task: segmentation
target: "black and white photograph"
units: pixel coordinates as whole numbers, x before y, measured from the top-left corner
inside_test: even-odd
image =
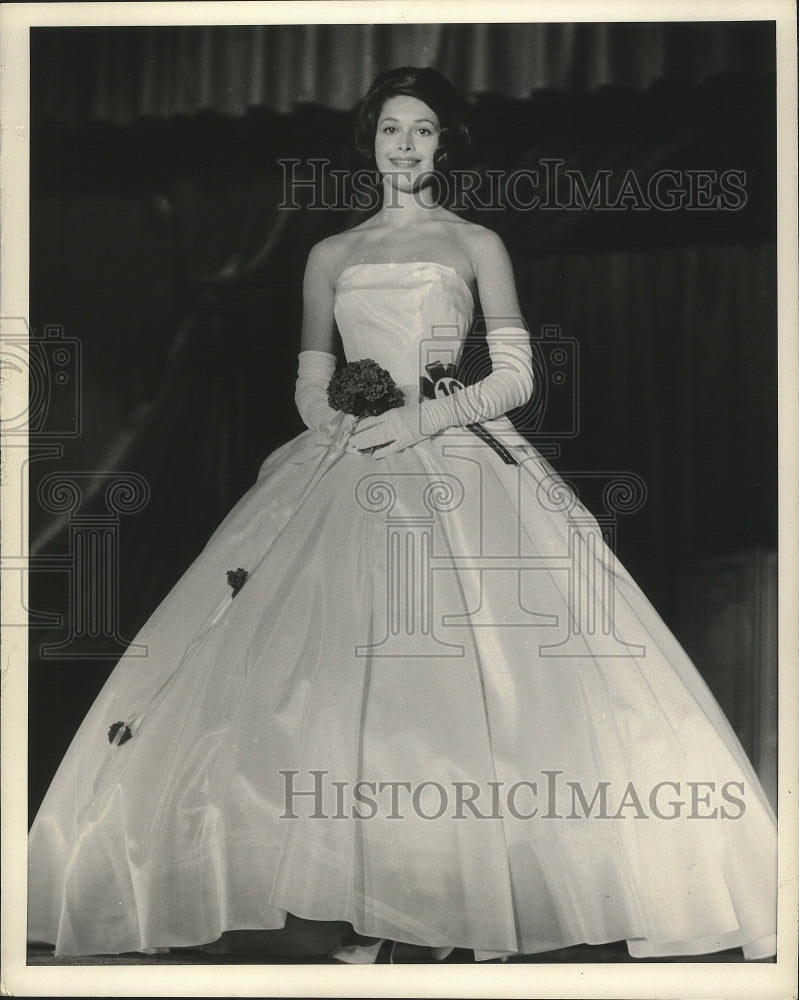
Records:
[[[12,995],[794,997],[797,953],[797,585],[796,9],[792,3],[355,3],[145,3],[3,4],[0,345],[3,685],[3,990]]]

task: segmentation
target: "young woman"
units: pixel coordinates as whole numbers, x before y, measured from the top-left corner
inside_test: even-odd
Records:
[[[30,832],[29,937],[54,944],[58,954],[98,954],[175,947],[224,948],[248,935],[251,948],[374,961],[383,941],[430,947],[437,959],[460,947],[483,959],[625,940],[633,957],[693,955],[742,946],[747,959],[775,953],[776,841],[773,813],[740,744],[700,676],[637,586],[603,543],[597,523],[505,416],[535,393],[530,349],[506,249],[491,231],[464,221],[436,203],[433,176],[467,137],[456,93],[433,69],[401,68],[378,77],[365,99],[357,123],[358,142],[371,150],[384,187],[382,207],[368,222],[314,246],[307,264],[296,402],[308,430],[267,457],[258,478],[136,638],[149,656],[123,656],[74,739]],[[337,334],[349,361],[375,359],[402,389],[405,404],[362,419],[332,409],[328,396]],[[435,365],[455,364],[480,301],[492,369],[467,388],[454,387]],[[431,390],[422,398],[419,378],[429,372]]]

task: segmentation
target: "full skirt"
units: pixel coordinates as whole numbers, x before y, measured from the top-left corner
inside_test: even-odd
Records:
[[[474,949],[478,959],[626,939],[633,957],[698,954],[740,946],[751,959],[775,953],[776,837],[773,812],[736,736],[695,667],[604,540],[598,523],[505,418],[489,423],[519,464],[510,464],[466,430],[453,429],[383,461],[338,450],[308,430],[266,458],[256,481],[144,626],[110,676],[71,744],[32,826],[29,853],[29,939],[54,943],[58,954],[102,954],[211,943],[227,931],[283,928],[288,915],[315,921],[346,921],[360,934],[423,945]],[[226,573],[240,569],[242,585],[234,595]]]

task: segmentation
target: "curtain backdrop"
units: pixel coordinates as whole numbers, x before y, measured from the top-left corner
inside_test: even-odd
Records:
[[[590,89],[607,85],[643,88],[660,79],[687,85],[697,84],[718,72],[768,73],[773,67],[774,39],[772,23],[728,22],[659,23],[318,25],[33,29],[51,72],[42,75],[36,101],[39,112],[66,123],[77,124],[93,118],[126,124],[140,116],[167,117],[207,110],[240,116],[253,106],[289,113],[297,104],[315,103],[341,110],[353,107],[378,72],[400,65],[432,65],[449,77],[466,97],[486,92],[521,99],[540,89]],[[63,73],[63,59],[70,58],[69,73]]]

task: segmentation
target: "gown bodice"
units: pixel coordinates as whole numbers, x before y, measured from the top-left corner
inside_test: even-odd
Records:
[[[351,265],[342,272],[336,290],[335,315],[348,362],[371,358],[388,370],[398,385],[416,386],[426,364],[433,360],[456,364],[474,311],[474,299],[465,281],[454,268],[435,262],[404,262],[400,263],[371,263]]]

